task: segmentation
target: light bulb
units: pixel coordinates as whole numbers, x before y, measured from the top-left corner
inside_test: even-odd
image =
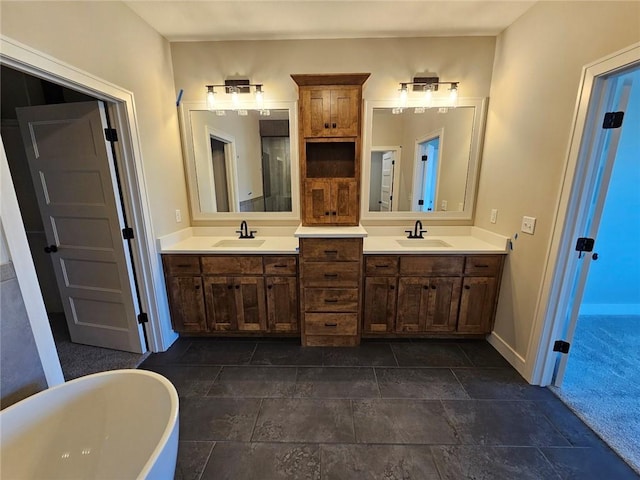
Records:
[[[400,107],[405,107],[407,103],[407,99],[408,93],[407,85],[406,83],[402,83],[401,85],[399,102],[400,100]]]
[[[433,95],[433,91],[431,86],[426,86],[424,98],[424,106],[428,108],[432,107]]]
[[[208,86],[207,89],[207,97],[206,95],[207,106],[209,110],[213,110],[215,105],[215,93],[213,87],[214,86]]]
[[[237,108],[239,104],[239,97],[238,92],[236,88],[234,88],[231,93],[231,99],[234,107]]]
[[[451,86],[449,94],[449,102],[452,107],[456,107],[458,102],[458,84],[456,83],[452,83]]]
[[[261,84],[256,86],[255,101],[259,108],[262,108],[264,101],[264,97]]]

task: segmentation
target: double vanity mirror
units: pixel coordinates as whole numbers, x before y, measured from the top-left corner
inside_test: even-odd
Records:
[[[267,110],[222,108],[212,111],[208,110],[205,104],[184,102],[180,110],[183,146],[192,216],[194,220],[233,219],[258,219],[266,216],[270,219],[293,219],[299,217],[298,199],[294,198],[298,177],[296,108],[294,102],[274,104]]]
[[[425,109],[409,104],[400,113],[390,101],[365,101],[361,198],[361,220],[393,220],[444,219],[465,222],[472,221],[486,111],[486,99],[461,98],[456,108],[440,106]],[[271,103],[268,111],[255,109],[235,110],[230,106],[214,111],[207,110],[205,103],[183,102],[180,108],[183,147],[191,208],[192,220],[259,220],[296,221],[300,219],[297,106],[296,102]]]
[[[479,166],[480,147],[483,133],[486,107],[484,99],[460,99],[457,108],[445,107],[422,108],[417,104],[400,110],[386,102],[366,102],[365,147],[363,171],[362,219],[439,219],[472,220]]]

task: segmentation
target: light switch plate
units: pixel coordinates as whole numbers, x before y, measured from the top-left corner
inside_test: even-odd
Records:
[[[177,223],[181,222],[181,211],[178,209],[176,209],[175,212],[175,218]]]
[[[448,204],[447,200],[442,200],[441,203],[441,211],[446,211],[448,206]]]
[[[494,224],[497,222],[497,217],[498,211],[497,209],[493,209],[491,210],[490,221],[493,225]]]
[[[532,217],[524,216],[522,221],[521,230],[522,232],[530,234],[534,234],[535,226],[536,222],[536,218]]]

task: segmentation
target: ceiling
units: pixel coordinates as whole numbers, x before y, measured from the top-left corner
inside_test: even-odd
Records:
[[[123,2],[169,41],[207,41],[240,40],[361,38],[497,35],[537,2],[524,0],[498,1],[473,0],[469,1],[394,0],[336,0],[322,1],[300,0],[196,0],[131,0]]]

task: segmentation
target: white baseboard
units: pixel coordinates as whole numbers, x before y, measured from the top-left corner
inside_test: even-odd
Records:
[[[493,332],[487,337],[487,341],[511,364],[528,382],[532,382],[530,378],[527,378],[525,365],[526,363],[525,359],[521,356],[495,332]]]
[[[640,315],[640,304],[593,304],[583,303],[580,307],[580,315]]]

